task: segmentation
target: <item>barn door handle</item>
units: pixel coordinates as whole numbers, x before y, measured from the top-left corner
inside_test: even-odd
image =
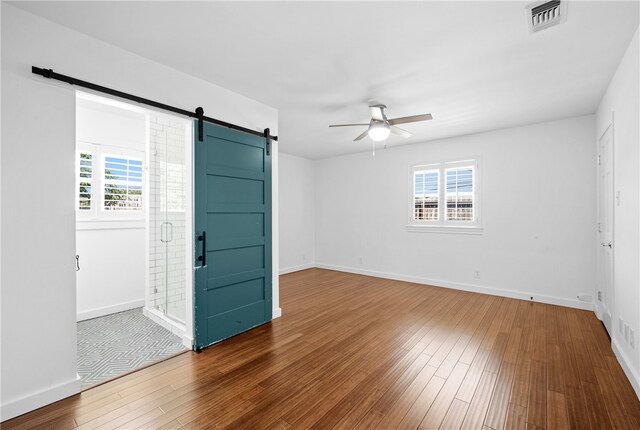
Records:
[[[202,242],[202,252],[200,256],[198,257],[198,261],[201,262],[203,267],[207,265],[207,259],[206,254],[207,256],[206,237],[206,231],[203,231],[201,235],[199,237],[198,235],[198,240]]]
[[[78,255],[75,256],[76,262],[76,271],[80,271],[79,258],[81,257]]]

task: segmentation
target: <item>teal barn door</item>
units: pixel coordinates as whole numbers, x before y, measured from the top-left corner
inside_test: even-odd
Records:
[[[267,139],[205,122],[203,141],[194,140],[194,159],[195,253],[196,259],[194,308],[195,316],[195,347],[200,349],[272,320],[271,219],[271,158],[267,153]],[[195,136],[198,135],[196,122]]]

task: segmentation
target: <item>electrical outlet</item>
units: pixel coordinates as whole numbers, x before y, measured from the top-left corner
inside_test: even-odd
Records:
[[[619,331],[621,335],[623,332],[623,320],[620,316],[619,319]]]
[[[630,328],[628,324],[626,323],[624,323],[624,337],[627,342],[629,341],[629,328]]]
[[[629,334],[629,343],[632,348],[635,348],[635,341],[634,330],[631,328],[630,327]]]
[[[302,260],[305,261],[306,261],[306,254],[303,253],[302,256]]]
[[[598,301],[602,302],[602,291],[599,290],[597,293]]]
[[[474,278],[479,279],[480,277],[480,272],[479,270],[475,270],[474,273]]]
[[[358,259],[358,263],[361,265],[363,265],[364,261],[363,257],[361,255]]]

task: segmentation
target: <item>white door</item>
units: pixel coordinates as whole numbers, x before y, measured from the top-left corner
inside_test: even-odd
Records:
[[[612,330],[613,298],[613,221],[614,207],[613,160],[613,149],[612,126],[609,127],[599,140],[598,151],[598,273],[597,299],[602,321],[611,336]]]

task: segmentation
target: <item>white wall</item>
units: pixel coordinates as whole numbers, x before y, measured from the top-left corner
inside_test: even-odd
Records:
[[[594,135],[596,122],[592,115],[576,118],[447,139],[378,151],[374,158],[370,152],[321,160],[316,163],[316,258],[317,266],[528,299],[579,307],[591,308],[593,304],[576,301],[579,293],[593,294],[595,271],[595,199],[596,189]],[[408,166],[412,163],[464,159],[480,157],[479,171],[482,181],[482,216],[484,231],[482,235],[407,232],[409,187]],[[480,271],[480,279],[473,277],[476,270]]]
[[[279,202],[280,242],[280,274],[300,270],[314,266],[315,260],[315,168],[315,161],[297,156],[280,153],[279,167],[280,181],[279,190],[280,198]]]
[[[144,219],[133,222],[121,221],[104,221],[78,219],[76,223],[76,251],[80,257],[80,271],[76,272],[77,302],[77,320],[82,320],[143,306],[145,301],[145,223]],[[144,114],[128,111],[79,98],[76,109],[76,138],[78,142],[115,147],[144,152],[146,143],[146,119]]]
[[[75,122],[75,95],[73,87],[31,74],[31,66],[48,67],[62,73],[187,109],[203,106],[206,115],[257,130],[268,127],[277,135],[277,110],[260,103],[40,18],[1,2],[2,82],[2,200],[2,316],[1,421],[80,391],[80,384],[76,368],[75,222],[73,194],[74,184]],[[277,245],[277,208],[273,220],[274,247],[273,274],[278,272]],[[273,207],[278,205],[278,174],[273,172]],[[274,275],[274,313],[278,315],[278,278]],[[29,160],[32,175],[24,175],[25,160]],[[274,145],[273,162],[277,170],[277,145]],[[16,177],[21,179],[21,187],[12,187]],[[29,199],[24,196],[24,189],[30,190]]]
[[[115,106],[105,105],[95,101],[96,97],[79,94],[76,111],[76,137],[77,141],[101,145],[116,146],[138,151],[146,151],[146,134],[145,113],[130,111]]]
[[[78,321],[144,306],[145,302],[145,230],[144,226],[129,228],[89,229],[77,231],[76,242],[76,251],[80,256],[80,264],[81,270],[77,274],[77,317]]]
[[[614,160],[614,184],[615,194],[619,193],[620,199],[614,208],[614,302],[612,320],[613,331],[612,336],[613,347],[627,375],[634,385],[636,392],[640,397],[640,348],[637,344],[640,338],[640,242],[640,123],[639,52],[640,48],[638,31],[637,30],[597,110],[597,119],[596,140],[600,137],[613,120]],[[618,329],[618,318],[622,318],[635,332],[636,347],[632,348]]]

